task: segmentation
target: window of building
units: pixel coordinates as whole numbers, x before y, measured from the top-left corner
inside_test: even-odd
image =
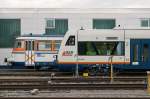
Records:
[[[74,46],[75,44],[75,36],[70,36],[67,41],[66,44],[66,45],[70,46]]]
[[[68,30],[68,19],[50,19],[46,20],[47,22],[46,23],[45,34],[48,35],[65,35],[65,34]]]
[[[46,19],[46,28],[55,28],[55,19]]]
[[[144,18],[146,19],[141,19],[141,27],[150,27],[150,18]]]
[[[55,28],[55,19],[46,19],[46,28]]]
[[[20,35],[21,31],[21,20],[19,19],[0,19],[0,48],[10,48],[14,47],[16,37],[18,37]]]
[[[115,19],[93,19],[93,29],[113,29],[116,25]]]
[[[124,55],[124,51],[125,47],[124,46],[124,42],[78,42],[78,54],[81,55],[92,55],[90,56],[95,55]]]

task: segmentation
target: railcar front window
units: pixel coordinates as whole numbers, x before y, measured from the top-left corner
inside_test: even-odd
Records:
[[[75,44],[75,36],[70,36],[66,43],[67,46],[74,46]]]
[[[124,51],[125,47],[124,46],[124,42],[78,42],[78,54],[81,55],[124,55]]]
[[[16,41],[15,46],[15,48],[21,48],[21,41]]]

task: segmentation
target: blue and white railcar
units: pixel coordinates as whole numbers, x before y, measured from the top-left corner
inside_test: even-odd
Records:
[[[135,70],[146,70],[150,69],[150,30],[142,29],[144,30],[138,29],[110,29],[106,30],[80,30],[73,34],[68,32],[65,36],[61,44],[61,46],[58,55],[58,63],[62,65],[60,65],[60,69],[66,70],[66,69],[70,70],[75,69],[76,64],[77,65],[79,66],[79,71],[81,71],[85,69],[88,69],[93,66],[98,66],[99,68],[103,67],[107,67],[109,64],[113,64],[113,65],[115,69],[124,70],[134,69]]]
[[[51,68],[56,65],[56,56],[58,53],[59,48],[62,40],[63,38],[63,36],[57,36],[39,35],[26,35],[16,38],[16,41],[15,46],[12,51],[12,55],[9,59],[8,57],[8,62],[11,64],[12,68],[16,69],[31,68]]]

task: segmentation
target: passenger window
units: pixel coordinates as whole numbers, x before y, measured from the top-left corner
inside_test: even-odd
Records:
[[[75,44],[75,36],[70,36],[66,43],[67,46],[74,46]]]
[[[61,41],[62,40],[56,40],[55,43],[55,50],[58,51],[60,47]]]
[[[142,60],[143,62],[147,62],[148,60],[148,54],[149,56],[148,51],[149,47],[148,44],[144,44],[143,47]]]
[[[81,55],[91,55],[89,56],[94,55],[124,55],[125,53],[124,54],[125,49],[124,49],[125,47],[124,42],[88,42],[84,41],[86,42],[78,42],[78,54]]]
[[[87,52],[86,50],[86,55],[97,55],[97,54],[91,42],[87,42],[86,46]]]
[[[138,45],[134,45],[133,48],[133,62],[138,62]]]
[[[52,46],[52,43],[49,41],[39,41],[38,46],[38,50],[51,50]]]

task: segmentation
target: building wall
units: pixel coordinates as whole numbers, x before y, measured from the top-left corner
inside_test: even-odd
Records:
[[[30,33],[37,34],[44,34],[45,32],[46,23],[45,19],[48,18],[64,18],[68,19],[68,30],[73,33],[75,32],[82,27],[85,29],[92,29],[93,25],[92,26],[92,21],[94,18],[101,19],[116,19],[116,27],[114,28],[129,29],[142,29],[142,27],[140,25],[140,18],[150,18],[150,9],[17,9],[13,8],[15,9],[0,9],[0,19],[21,19],[21,35]],[[4,64],[3,59],[4,61],[4,58],[9,56],[11,51],[11,48],[1,48],[0,51],[0,65],[2,65]],[[119,24],[120,26],[120,27],[118,26]]]

